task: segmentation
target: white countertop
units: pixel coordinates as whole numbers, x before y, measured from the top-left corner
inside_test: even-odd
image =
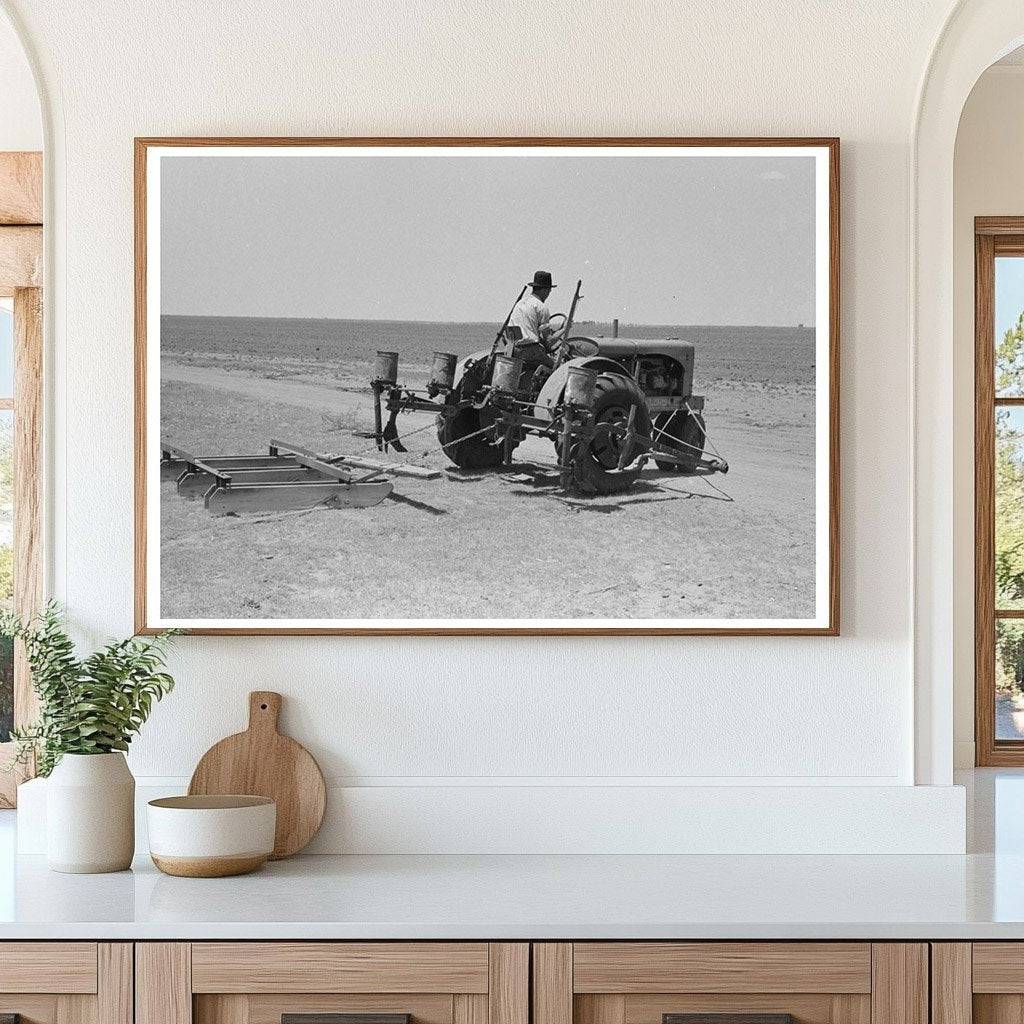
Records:
[[[252,876],[218,880],[186,880],[165,876],[141,860],[134,871],[102,876],[69,876],[48,872],[42,857],[21,858],[0,881],[0,938],[181,939],[551,939],[560,938],[707,939],[866,938],[889,939],[1024,938],[1024,856],[973,855],[876,857],[532,856],[399,856],[303,857],[272,864]]]
[[[311,856],[270,864],[257,874],[233,879],[189,880],[162,876],[146,858],[138,857],[133,871],[109,875],[61,875],[48,871],[42,856],[15,857],[13,812],[0,812],[0,939],[450,939],[1024,939],[1024,772],[974,772],[964,779],[969,788],[971,854],[957,856]]]

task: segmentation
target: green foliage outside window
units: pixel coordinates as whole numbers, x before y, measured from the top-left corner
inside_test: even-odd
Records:
[[[14,723],[13,654],[13,640],[9,637],[0,636],[0,743],[7,742],[10,738]]]
[[[1024,608],[1024,432],[1021,428],[1022,418],[1005,407],[996,410],[995,435],[995,599],[997,608]],[[1007,330],[995,353],[995,376],[996,394],[1020,393],[1020,385],[1024,378],[1024,312],[1013,327]],[[1007,623],[997,630],[997,687],[1004,691],[1024,691],[1024,631]]]

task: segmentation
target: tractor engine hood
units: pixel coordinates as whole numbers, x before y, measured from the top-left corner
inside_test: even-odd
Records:
[[[595,337],[591,339],[597,344],[601,355],[621,359],[646,354],[663,354],[682,361],[685,353],[692,353],[696,346],[691,342],[679,339],[644,339]]]

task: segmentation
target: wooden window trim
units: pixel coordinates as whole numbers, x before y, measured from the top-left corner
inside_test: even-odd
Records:
[[[1024,398],[996,398],[994,370],[995,326],[994,312],[995,290],[995,259],[999,256],[1024,256],[1024,217],[980,217],[975,219],[975,744],[975,762],[978,767],[1024,766],[1024,741],[997,740],[995,734],[995,626],[997,619],[1024,619],[1024,610],[997,610],[995,606],[994,550],[995,546],[995,416],[997,407],[1024,407]]]
[[[0,397],[0,409],[16,409],[14,420],[14,608],[23,618],[34,614],[41,607],[43,588],[42,517],[43,323],[42,300],[42,155],[38,153],[0,153],[0,296],[14,296],[14,395]],[[23,725],[35,719],[37,707],[23,650],[19,646],[14,653],[14,724]],[[0,744],[0,807],[14,807],[18,784],[31,775],[30,769],[10,767],[14,754],[14,744]]]
[[[13,559],[14,567],[14,608],[22,617],[29,616],[40,608],[42,600],[42,478],[41,453],[42,417],[42,291],[37,288],[17,288],[14,299],[14,341],[15,369],[14,474],[13,495],[14,517]],[[14,722],[22,726],[35,718],[37,704],[24,652],[19,643],[14,653]],[[15,807],[17,786],[32,774],[29,766],[11,767],[15,749],[13,743],[0,743],[0,807]]]

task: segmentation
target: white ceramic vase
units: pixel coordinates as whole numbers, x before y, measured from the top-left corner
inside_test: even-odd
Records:
[[[130,867],[134,853],[134,819],[135,781],[121,752],[90,755],[65,754],[47,780],[47,861],[51,870],[69,873],[100,873],[124,870]]]

